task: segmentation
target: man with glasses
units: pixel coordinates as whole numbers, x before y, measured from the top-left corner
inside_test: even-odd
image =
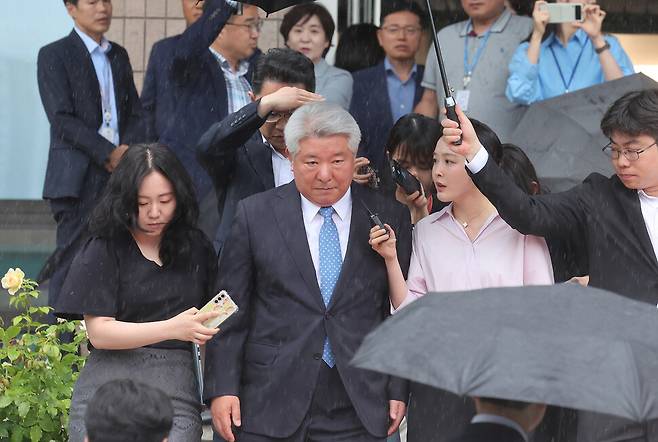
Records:
[[[378,40],[386,55],[385,59],[376,66],[353,73],[354,83],[350,112],[358,123],[362,133],[362,139],[359,151],[359,156],[367,157],[374,169],[380,169],[385,166],[385,145],[390,129],[399,118],[411,112],[422,96],[421,82],[423,77],[424,67],[415,63],[415,57],[419,48],[424,21],[423,12],[416,3],[403,0],[383,4],[380,20],[381,26],[377,33]]]
[[[315,87],[314,65],[306,56],[290,49],[278,49],[274,48],[262,55],[256,64],[253,81],[253,92],[249,92],[250,103],[210,127],[202,136],[197,147],[199,161],[212,179],[217,198],[220,220],[214,239],[215,248],[220,251],[229,232],[238,202],[249,196],[290,182],[293,178],[290,159],[283,137],[283,130],[293,110],[306,103],[323,100],[321,96],[314,93]]]
[[[212,188],[212,182],[197,161],[194,149],[200,137],[213,123],[249,103],[251,68],[251,56],[255,52],[261,24],[257,7],[245,5],[240,15],[236,14],[235,3],[227,0],[207,0],[194,4],[202,7],[203,13],[176,41],[165,72],[173,90],[173,112],[166,120],[167,124],[162,133],[158,133],[159,141],[172,149],[182,161],[194,183],[198,200],[203,203],[208,198],[215,200],[212,195],[208,196]]]
[[[523,234],[568,239],[580,228],[586,233],[576,246],[588,256],[589,264],[590,286],[605,289],[654,306],[658,304],[658,149],[658,89],[628,93],[614,103],[602,118],[601,129],[611,142],[602,149],[611,157],[615,173],[610,179],[594,172],[580,185],[561,193],[531,196],[522,191],[495,163],[481,146],[469,120],[459,110],[461,130],[451,121],[443,120],[445,141],[452,143],[463,134],[463,145],[451,147],[453,151],[466,157],[468,168],[476,185],[494,205],[507,223]],[[589,412],[578,412],[578,440],[582,442],[619,441],[658,441],[658,420],[638,424],[626,420]]]

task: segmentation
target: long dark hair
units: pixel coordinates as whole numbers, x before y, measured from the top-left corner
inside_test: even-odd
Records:
[[[144,178],[153,171],[157,171],[170,181],[174,190],[176,206],[173,218],[165,229],[160,245],[159,257],[165,267],[176,261],[190,256],[192,235],[198,233],[196,226],[199,212],[191,180],[183,166],[173,152],[160,144],[136,144],[130,146],[112,174],[98,204],[92,212],[89,223],[90,234],[111,239],[138,228],[138,190]]]

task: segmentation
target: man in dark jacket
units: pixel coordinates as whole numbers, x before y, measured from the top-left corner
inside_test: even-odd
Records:
[[[386,54],[385,59],[376,66],[358,71],[353,74],[354,80],[353,95],[349,111],[354,117],[362,131],[362,140],[357,156],[368,158],[374,169],[381,169],[385,164],[386,143],[390,129],[399,118],[411,112],[422,96],[423,90],[421,83],[425,67],[415,64],[415,56],[419,48],[424,20],[423,12],[415,3],[402,0],[384,4],[381,16],[381,27],[377,33],[379,42]]]
[[[111,1],[63,0],[68,12],[75,22],[74,30],[67,36],[40,49],[38,57],[38,84],[42,102],[50,124],[50,148],[43,193],[43,198],[49,200],[54,218],[57,223],[56,249],[38,279],[50,278],[49,303],[53,305],[81,237],[89,214],[104,188],[106,182],[130,143],[144,141],[141,117],[141,107],[134,83],[128,54],[123,47],[106,39],[103,34],[109,29],[112,16]]]

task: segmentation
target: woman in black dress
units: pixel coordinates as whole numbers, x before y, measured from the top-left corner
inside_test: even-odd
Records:
[[[71,441],[82,441],[85,435],[84,416],[87,404],[98,387],[110,380],[127,378],[146,383],[159,388],[169,395],[174,406],[174,421],[169,441],[200,441],[202,430],[191,343],[202,344],[213,337],[217,330],[204,327],[202,323],[217,313],[195,314],[212,296],[216,270],[216,256],[211,244],[196,227],[198,211],[190,178],[174,154],[164,147],[156,145],[132,145],[111,176],[104,193],[89,221],[90,238],[74,259],[55,307],[58,316],[65,318],[84,318],[89,338],[93,348],[74,389],[70,413],[69,433]]]

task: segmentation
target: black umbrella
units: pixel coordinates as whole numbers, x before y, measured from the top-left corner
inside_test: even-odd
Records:
[[[615,415],[639,421],[658,417],[658,312],[655,306],[634,301],[605,291],[567,283],[551,286],[488,289],[467,292],[431,293],[406,307],[367,336],[351,363],[356,366],[405,378],[463,395],[498,398],[548,404]]]
[[[292,6],[303,3],[307,3],[315,0],[237,0],[238,2],[257,6],[269,14],[286,8]]]
[[[446,116],[451,120],[459,123],[459,120],[455,110],[456,102],[452,92],[454,92],[448,81],[437,32],[431,7],[431,0],[426,0],[426,5],[428,9],[429,19],[432,31],[433,44],[438,63],[444,92],[444,105],[446,109]],[[461,145],[461,139],[453,144]]]
[[[568,189],[579,183],[591,173],[595,171],[609,176],[613,171],[609,158],[602,153],[601,149],[608,141],[600,130],[600,122],[605,112],[612,103],[626,93],[631,91],[658,87],[657,83],[641,73],[622,78],[539,102],[530,106],[509,140],[522,147],[535,166],[540,179],[554,192]]]

